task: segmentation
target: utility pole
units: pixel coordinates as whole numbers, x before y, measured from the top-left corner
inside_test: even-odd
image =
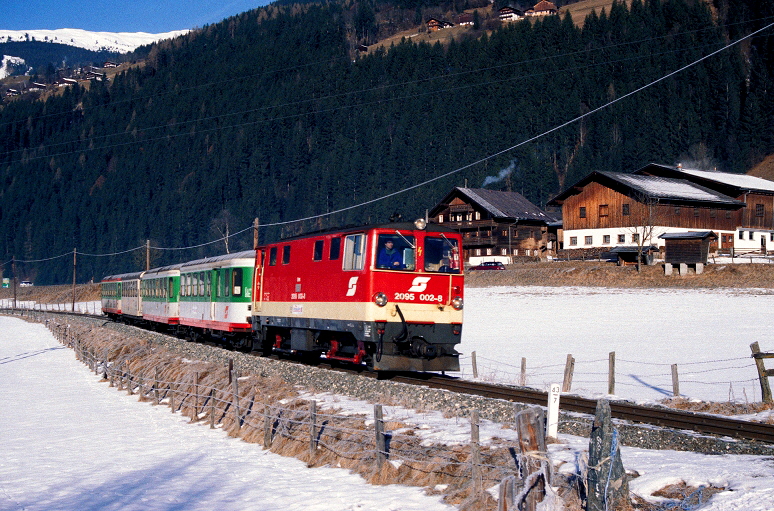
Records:
[[[254,219],[253,232],[253,248],[255,251],[258,247],[259,243],[259,225],[260,225],[258,216]]]
[[[17,306],[17,282],[16,273],[15,258],[15,254],[12,258],[12,262],[13,284],[13,309],[15,310]]]
[[[150,269],[150,243],[149,239],[147,240],[146,241],[146,258],[145,271],[149,271]]]
[[[77,251],[75,247],[73,253],[73,263],[72,286],[72,312],[75,312],[75,303],[76,297],[75,293],[76,279],[76,271],[77,255]]]

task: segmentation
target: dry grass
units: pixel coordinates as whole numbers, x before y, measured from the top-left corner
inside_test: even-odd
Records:
[[[759,402],[753,403],[717,402],[695,401],[681,397],[670,398],[659,401],[662,405],[672,408],[694,412],[728,416],[754,414],[774,409],[774,405]],[[774,423],[774,419],[770,418],[763,422],[770,423]]]
[[[17,287],[17,300],[23,301],[27,301],[31,300],[39,303],[54,304],[67,304],[72,302],[73,298],[73,287],[70,285],[59,285],[55,286],[45,286]],[[89,284],[78,284],[75,288],[75,302],[99,301],[101,296],[99,283],[93,283]],[[0,299],[13,299],[13,288],[7,289],[0,289]]]

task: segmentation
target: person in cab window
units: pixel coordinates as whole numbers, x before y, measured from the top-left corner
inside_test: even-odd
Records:
[[[396,269],[402,269],[402,260],[400,252],[394,248],[394,242],[388,238],[385,242],[377,257],[377,268]]]

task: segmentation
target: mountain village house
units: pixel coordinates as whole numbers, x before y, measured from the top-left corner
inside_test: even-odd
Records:
[[[652,245],[662,248],[665,240],[659,237],[666,233],[712,231],[717,235],[717,242],[713,242],[712,250],[740,253],[774,250],[774,182],[751,176],[720,172],[692,170],[657,164],[650,164],[632,174],[609,172],[593,172],[554,198],[548,205],[562,206],[564,228],[562,241],[563,249],[584,249],[611,250],[617,247]]]
[[[538,257],[544,258],[555,253],[556,243],[555,219],[518,193],[456,187],[437,205],[430,212],[430,221],[450,227],[463,233],[463,260],[474,265],[484,261],[498,261],[508,264],[512,263],[515,257],[525,256],[533,258]]]

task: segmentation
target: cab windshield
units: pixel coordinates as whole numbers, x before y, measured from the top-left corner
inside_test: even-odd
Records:
[[[445,237],[425,237],[425,245],[424,268],[426,272],[452,273],[460,273],[460,253],[458,243],[456,239],[451,239]]]
[[[394,270],[404,270],[413,271],[415,268],[415,249],[416,245],[414,236],[403,235],[396,231],[394,234],[382,234],[378,235],[377,248],[376,268]]]

